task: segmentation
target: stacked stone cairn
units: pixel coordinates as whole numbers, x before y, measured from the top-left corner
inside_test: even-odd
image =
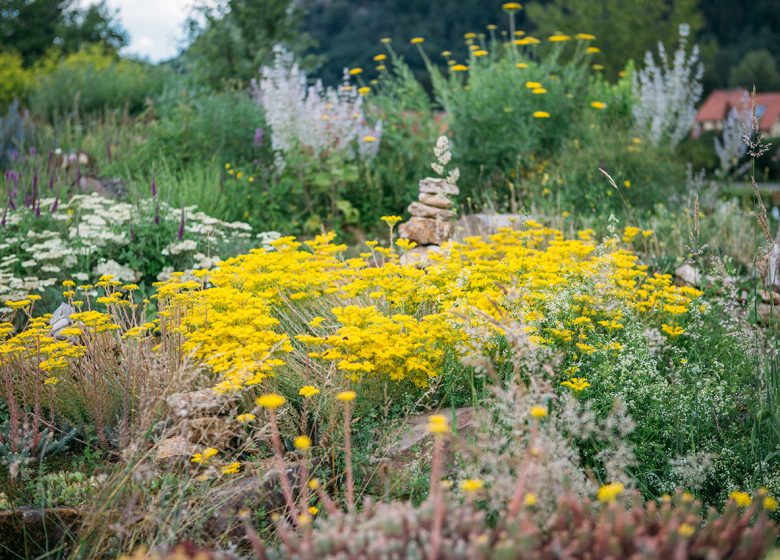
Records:
[[[424,261],[427,253],[432,250],[437,251],[440,246],[451,238],[454,228],[454,220],[456,213],[454,206],[454,201],[449,197],[459,195],[458,187],[442,178],[427,178],[420,181],[418,201],[413,202],[409,205],[408,209],[412,217],[406,222],[401,224],[398,231],[401,238],[415,242],[417,246],[408,253],[407,262],[415,262]]]

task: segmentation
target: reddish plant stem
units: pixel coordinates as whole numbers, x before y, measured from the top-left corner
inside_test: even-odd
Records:
[[[350,511],[354,510],[354,481],[352,465],[351,427],[351,406],[347,401],[344,411],[344,443],[345,459],[346,481],[347,486],[346,491],[346,499],[348,508]]]
[[[283,493],[287,507],[294,523],[297,522],[298,514],[293,497],[292,489],[286,473],[286,467],[284,459],[275,410],[270,410],[271,437],[275,460],[276,461]]]
[[[434,512],[431,539],[431,552],[430,556],[431,560],[437,560],[441,543],[441,535],[444,516],[444,511],[443,492],[441,486],[441,482],[443,467],[443,446],[444,440],[442,434],[436,434],[435,436],[431,468],[430,491],[431,498],[433,502]]]

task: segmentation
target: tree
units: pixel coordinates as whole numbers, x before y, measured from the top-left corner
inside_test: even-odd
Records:
[[[698,0],[553,0],[547,3],[535,2],[527,6],[528,16],[537,27],[540,34],[544,35],[559,31],[570,33],[590,33],[598,36],[595,43],[601,50],[596,61],[605,66],[605,71],[613,76],[625,66],[627,60],[641,61],[647,51],[654,50],[658,42],[670,45],[676,41],[679,24],[688,23],[693,38],[703,28],[703,18],[698,8]]]
[[[734,87],[743,87],[751,90],[754,85],[759,92],[780,91],[780,73],[775,60],[771,53],[765,49],[749,51],[737,65],[732,68],[729,75],[729,86]]]
[[[312,44],[310,37],[300,29],[306,9],[304,3],[293,0],[222,0],[216,5],[202,5],[197,8],[188,21],[191,44],[183,55],[196,80],[214,87],[220,87],[229,81],[247,82],[257,76],[261,66],[273,59],[272,52],[274,45],[282,45],[290,51],[299,54]]]
[[[116,50],[127,44],[127,34],[116,19],[116,14],[108,9],[104,1],[83,9],[73,5],[75,0],[0,0],[0,50],[18,52],[27,66],[32,64],[52,48],[57,48],[66,53],[77,51],[84,45],[92,43],[102,43],[108,48]]]

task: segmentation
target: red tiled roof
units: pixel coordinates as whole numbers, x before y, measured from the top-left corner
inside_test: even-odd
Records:
[[[748,91],[740,88],[733,90],[716,90],[711,93],[700,107],[696,116],[696,122],[713,121],[722,121],[726,119],[729,110],[733,107],[740,109],[747,109],[750,105],[750,97]],[[780,92],[775,93],[768,93],[756,94],[756,106],[765,108],[759,120],[759,129],[768,131],[780,117]]]

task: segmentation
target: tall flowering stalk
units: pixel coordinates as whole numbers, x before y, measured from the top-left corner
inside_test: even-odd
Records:
[[[434,510],[434,514],[431,538],[431,560],[435,560],[438,558],[442,535],[441,535],[445,512],[443,493],[441,482],[443,471],[443,455],[444,437],[450,430],[447,419],[444,415],[432,415],[429,419],[428,431],[434,435],[434,444],[431,467],[430,492]]]
[[[354,498],[354,478],[352,464],[351,425],[351,406],[357,394],[353,391],[343,391],[337,395],[338,400],[344,403],[344,447],[345,459],[346,491],[346,499],[348,507],[350,511],[354,510],[355,501]]]
[[[286,469],[276,414],[276,409],[285,404],[286,400],[283,396],[272,393],[258,397],[256,402],[260,406],[267,409],[269,413],[269,419],[271,430],[272,445],[275,459],[279,473],[283,494],[288,510],[293,520],[298,520],[297,508],[294,501],[292,488],[286,474]]]

